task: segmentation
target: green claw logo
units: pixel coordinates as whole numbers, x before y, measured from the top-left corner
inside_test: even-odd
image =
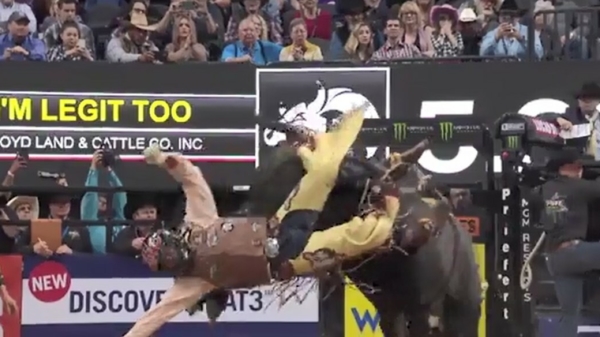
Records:
[[[399,141],[404,141],[402,140],[406,139],[407,133],[407,123],[396,123],[393,125],[394,129],[394,138]]]
[[[507,144],[508,148],[514,149],[520,147],[518,146],[519,142],[519,137],[517,136],[511,136],[507,137]]]
[[[440,124],[441,136],[442,140],[446,142],[451,140],[453,136],[453,123],[451,122],[440,122]]]

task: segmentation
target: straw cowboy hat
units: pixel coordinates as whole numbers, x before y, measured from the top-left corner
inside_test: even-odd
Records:
[[[29,196],[16,196],[9,200],[6,206],[15,212],[19,205],[25,204],[29,204],[31,207],[32,219],[37,219],[39,216],[39,212],[40,208],[39,205],[39,201],[37,197]],[[10,218],[10,214],[7,214],[9,218]]]
[[[443,5],[439,6],[433,6],[430,13],[430,22],[438,22],[441,15],[447,15],[450,20],[454,23],[458,22],[458,12],[453,6],[446,4]]]
[[[156,25],[149,25],[148,20],[146,15],[142,14],[132,14],[129,21],[125,21],[124,20],[123,25],[125,29],[134,28],[140,29],[146,31],[155,31],[156,29]]]

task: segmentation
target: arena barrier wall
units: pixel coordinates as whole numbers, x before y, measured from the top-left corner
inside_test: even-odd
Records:
[[[122,336],[142,313],[158,302],[172,283],[172,277],[151,273],[139,260],[115,256],[89,256],[76,254],[72,256],[47,259],[26,256],[23,260],[23,278],[20,285],[10,280],[11,294],[16,295],[22,287],[22,313],[20,319],[22,325],[20,335],[8,321],[10,316],[0,315],[6,337],[30,337],[48,334],[53,336],[74,337],[87,336],[91,337]],[[299,288],[299,294],[309,293],[301,305],[295,297],[280,309],[280,299],[267,287],[244,290],[236,290],[230,300],[226,311],[214,327],[209,327],[205,315],[201,312],[191,317],[186,313],[181,313],[160,330],[157,336],[221,336],[260,337],[281,335],[283,330],[286,336],[302,337],[319,335],[319,313],[318,288],[309,289],[312,281],[308,279]],[[9,257],[0,260],[5,271],[8,266],[20,264],[19,257]]]

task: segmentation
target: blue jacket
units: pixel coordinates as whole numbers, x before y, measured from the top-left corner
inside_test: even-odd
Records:
[[[528,27],[522,24],[518,24],[516,27],[523,38],[522,42],[515,39],[507,38],[503,38],[497,41],[496,40],[496,33],[499,27],[496,28],[488,32],[483,38],[480,47],[480,56],[508,56],[525,57],[527,54],[527,48],[528,44],[527,40],[528,34]],[[536,31],[534,35],[534,52],[538,59],[542,59],[544,52],[540,38],[539,32]]]
[[[98,215],[98,204],[99,200],[97,192],[87,192],[82,199],[80,211],[82,220],[99,220]],[[94,252],[99,253],[106,253],[106,239],[107,227],[103,226],[88,226],[88,228]],[[127,202],[127,197],[125,192],[118,192],[113,195],[112,204],[113,219],[118,220],[125,220],[124,209]],[[98,170],[90,169],[88,175],[85,185],[87,187],[98,187]],[[114,171],[109,171],[109,184],[113,187],[121,187],[122,183]],[[124,226],[115,226],[113,229],[113,240],[116,235]]]
[[[15,47],[15,44],[10,34],[0,35],[0,61],[11,60],[22,60],[41,61],[45,61],[46,57],[46,49],[44,43],[39,39],[30,34],[30,35],[26,37],[21,46],[30,53],[26,56],[24,55],[15,53],[10,56],[10,58],[6,59],[3,58],[3,54],[6,49]]]
[[[282,47],[275,43],[264,40],[259,40],[253,46],[253,50],[251,51],[239,41],[227,45],[222,52],[221,61],[225,61],[230,58],[235,58],[250,54],[252,55],[253,63],[256,65],[266,65],[273,62],[278,62]]]

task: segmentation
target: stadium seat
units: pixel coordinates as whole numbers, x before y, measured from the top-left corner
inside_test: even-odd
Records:
[[[328,40],[323,39],[319,38],[309,38],[308,41],[316,45],[321,48],[322,53],[326,53],[329,49],[330,41]]]

